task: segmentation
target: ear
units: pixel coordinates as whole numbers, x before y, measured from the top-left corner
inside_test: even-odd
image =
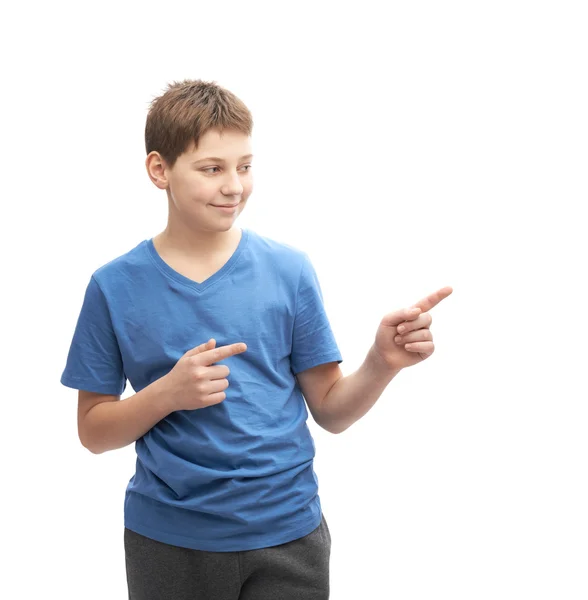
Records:
[[[167,166],[164,160],[158,152],[152,150],[147,157],[145,163],[148,175],[152,182],[160,189],[167,189],[168,185],[167,172]]]

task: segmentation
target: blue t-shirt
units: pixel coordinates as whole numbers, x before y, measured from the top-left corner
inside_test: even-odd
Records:
[[[320,364],[343,361],[325,311],[320,284],[307,253],[244,228],[236,251],[222,268],[200,284],[175,271],[159,256],[151,238],[143,241],[130,251],[97,269],[90,278],[61,380],[66,387],[121,396],[128,380],[136,393],[169,372],[184,353],[214,337],[217,347],[240,342],[247,343],[247,351],[215,364],[226,364],[230,370],[225,401],[205,408],[172,412],[136,441],[136,471],[125,490],[124,525],[139,534],[172,545],[201,550],[222,552],[250,550],[286,543],[305,536],[319,526],[322,512],[314,468],[315,445],[307,425],[307,408],[295,374]]]

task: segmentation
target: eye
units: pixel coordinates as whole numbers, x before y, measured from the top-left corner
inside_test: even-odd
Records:
[[[216,167],[211,167],[203,169],[203,171],[208,172],[206,171],[211,171],[213,169],[219,169],[219,168],[215,166]],[[243,167],[248,167],[248,168],[247,172],[251,169],[252,165],[246,165]]]

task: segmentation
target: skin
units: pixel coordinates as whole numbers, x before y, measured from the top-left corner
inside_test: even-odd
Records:
[[[432,316],[427,312],[453,293],[453,287],[445,286],[411,306],[388,314],[383,317],[376,334],[376,339],[373,346],[374,355],[385,368],[395,371],[420,363],[434,353],[433,337],[430,328],[432,321]]]
[[[208,130],[200,139],[198,149],[192,142],[171,168],[159,153],[154,151],[147,156],[145,164],[150,179],[158,188],[166,191],[168,199],[168,222],[164,231],[153,238],[157,250],[166,250],[190,259],[196,259],[205,264],[235,245],[241,234],[241,230],[233,225],[243,210],[253,190],[252,158],[240,159],[244,155],[252,154],[251,137],[236,131],[225,130],[222,135],[218,129]],[[239,202],[235,213],[226,213],[214,207],[214,204],[233,204]],[[225,161],[207,160],[194,166],[193,162],[209,156],[219,157]]]

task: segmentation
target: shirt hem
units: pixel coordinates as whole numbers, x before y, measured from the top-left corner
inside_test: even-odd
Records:
[[[316,356],[311,359],[305,361],[297,364],[295,368],[293,368],[293,373],[297,374],[303,371],[318,365],[330,362],[336,362],[340,364],[343,360],[340,353],[335,352],[333,353],[327,353]]]
[[[120,385],[114,384],[107,384],[97,383],[95,380],[83,379],[68,375],[63,375],[60,380],[61,384],[69,388],[113,395],[121,395],[126,388],[126,385],[121,389]]]
[[[275,546],[287,543],[296,540],[309,534],[319,527],[322,519],[322,511],[318,515],[318,520],[314,519],[311,524],[291,529],[274,536],[264,539],[262,544],[258,541],[241,544],[226,544],[226,548],[218,549],[218,541],[212,542],[199,542],[191,538],[185,536],[159,531],[133,521],[129,519],[125,519],[124,527],[128,529],[157,541],[168,544],[196,550],[220,552],[232,552],[252,550]]]

